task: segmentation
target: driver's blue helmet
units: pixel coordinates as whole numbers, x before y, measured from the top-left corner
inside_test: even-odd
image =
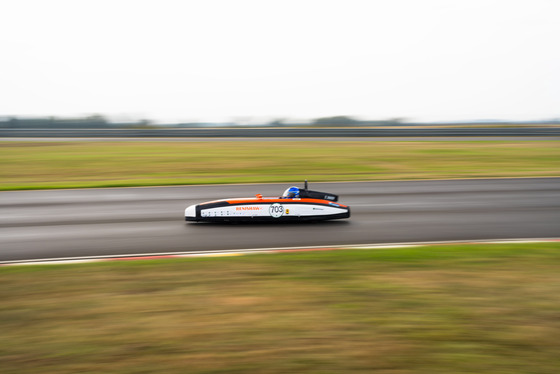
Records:
[[[300,196],[298,187],[293,186],[287,189],[286,190],[282,196],[282,197],[287,198],[291,198],[298,197]]]

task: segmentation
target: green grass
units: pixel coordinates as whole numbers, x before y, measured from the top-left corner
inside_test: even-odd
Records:
[[[459,142],[350,142],[311,141],[307,142],[273,141],[267,142],[140,142],[0,142],[0,190],[23,189],[105,187],[231,183],[292,182],[307,179],[317,182],[324,181],[419,179],[490,177],[535,177],[560,175],[560,141],[529,141],[511,142],[489,141]]]
[[[3,373],[307,373],[557,373],[560,366],[560,243],[535,244],[453,245],[385,250],[354,250],[294,253],[222,258],[206,258],[71,265],[0,267],[0,360]]]

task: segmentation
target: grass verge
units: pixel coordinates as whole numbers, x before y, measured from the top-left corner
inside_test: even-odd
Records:
[[[78,372],[121,373],[451,373],[558,373],[560,345],[560,243],[537,244],[447,245],[386,250],[353,250],[231,257],[0,268],[0,356],[3,373],[74,373]]]
[[[293,142],[285,141],[249,142],[64,142],[56,143],[34,142],[0,142],[0,190],[60,188],[111,187],[229,183],[291,182],[306,179],[316,182],[325,181],[460,178],[483,177],[535,177],[560,175],[560,141],[533,141],[503,142],[499,141],[441,142],[418,141],[410,142],[333,142],[325,141]]]

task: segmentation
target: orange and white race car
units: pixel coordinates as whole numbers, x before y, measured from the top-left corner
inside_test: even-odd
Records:
[[[338,196],[334,194],[308,190],[307,180],[303,189],[294,186],[290,187],[279,197],[264,197],[258,193],[254,198],[225,199],[207,202],[187,207],[185,211],[185,221],[231,222],[236,221],[286,221],[342,219],[350,217],[350,207],[338,203]]]

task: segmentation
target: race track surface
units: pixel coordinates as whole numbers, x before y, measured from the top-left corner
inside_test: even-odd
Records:
[[[308,223],[272,224],[229,224],[185,223],[183,213],[187,205],[220,198],[245,197],[260,193],[266,196],[279,196],[287,184],[171,187],[0,192],[0,261],[85,256],[278,247],[310,246],[421,241],[559,237],[560,233],[560,178],[540,178],[536,179],[508,179],[335,183],[310,183],[312,189],[340,194],[340,203],[352,206],[352,217],[348,220]]]

